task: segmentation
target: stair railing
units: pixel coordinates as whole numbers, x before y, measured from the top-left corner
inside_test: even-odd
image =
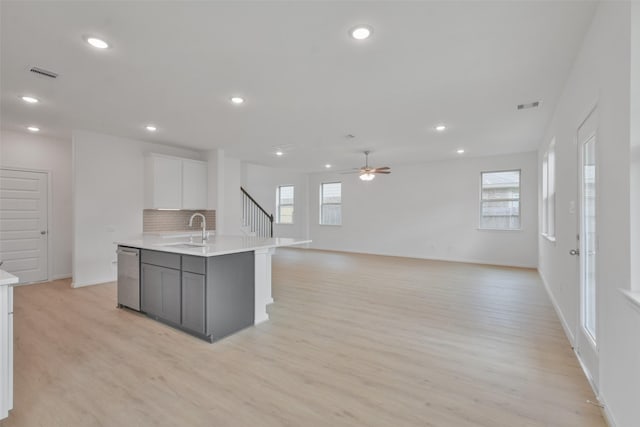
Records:
[[[269,214],[266,210],[259,205],[243,187],[240,187],[242,195],[242,220],[243,226],[248,228],[250,232],[255,233],[256,236],[263,237],[273,237],[273,224],[274,218],[273,214]]]

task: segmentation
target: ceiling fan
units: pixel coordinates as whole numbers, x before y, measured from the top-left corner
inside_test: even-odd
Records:
[[[359,178],[364,181],[370,181],[374,179],[376,174],[390,174],[391,172],[390,167],[386,166],[380,167],[370,167],[368,163],[368,156],[370,153],[370,151],[364,151],[365,157],[365,166],[356,169],[353,173],[360,173]]]

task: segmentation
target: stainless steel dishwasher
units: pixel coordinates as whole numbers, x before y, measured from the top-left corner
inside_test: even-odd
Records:
[[[117,252],[118,279],[117,282],[117,298],[119,307],[126,307],[140,312],[140,250],[135,248],[119,246]]]

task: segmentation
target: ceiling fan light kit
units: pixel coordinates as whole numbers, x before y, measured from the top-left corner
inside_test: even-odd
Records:
[[[358,168],[355,172],[359,173],[360,180],[365,181],[370,181],[374,179],[376,174],[389,174],[392,172],[388,166],[378,167],[370,167],[368,164],[368,155],[371,153],[368,151],[364,151],[365,157],[365,166]]]

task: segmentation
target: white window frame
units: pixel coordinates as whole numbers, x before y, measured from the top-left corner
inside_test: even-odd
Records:
[[[294,225],[295,205],[295,185],[279,185],[276,190],[276,224],[281,225]],[[285,204],[281,203],[281,189],[285,187],[291,187],[293,191],[293,203],[289,204]],[[292,209],[291,222],[282,222],[280,208],[287,206],[291,206]]]
[[[481,171],[480,176],[479,206],[478,229],[485,231],[497,231],[504,232],[517,231],[522,231],[523,222],[522,207],[522,169],[505,169],[503,170],[497,170]],[[486,227],[482,225],[482,209],[484,201],[508,201],[506,202],[515,201],[519,202],[519,228],[496,228]],[[519,196],[518,198],[492,199],[483,200],[483,174],[499,173],[501,172],[518,172],[519,178],[519,183],[518,181],[519,188],[518,192]]]
[[[326,226],[342,226],[342,182],[338,181],[332,181],[330,182],[321,182],[319,189],[319,225]],[[323,194],[323,189],[325,184],[340,184],[340,203],[324,203],[323,200],[324,199]],[[328,205],[334,206],[335,205],[340,206],[340,224],[327,224],[323,223],[323,206]]]
[[[541,225],[541,235],[550,241],[555,242],[556,238],[556,165],[555,138],[553,138],[550,143],[543,157],[542,170],[542,205],[541,214],[542,218]]]

